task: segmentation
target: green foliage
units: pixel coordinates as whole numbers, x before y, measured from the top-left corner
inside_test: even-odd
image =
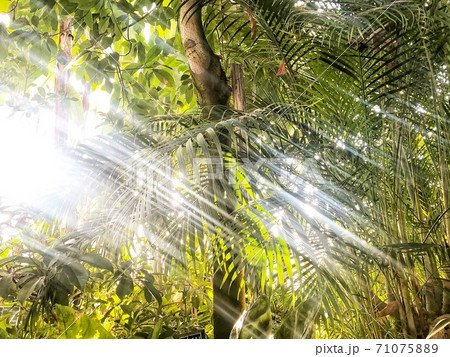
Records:
[[[108,339],[115,337],[105,329],[97,319],[93,319],[86,315],[82,315],[79,319],[76,318],[74,310],[67,306],[55,305],[55,312],[59,334],[58,338],[82,338],[86,339],[95,338]]]
[[[13,309],[14,314],[3,313],[1,318],[5,325],[1,325],[3,337],[13,336],[14,326],[19,327],[18,333],[21,337],[72,338],[173,338],[188,331],[191,326],[204,327],[210,333],[209,322],[210,318],[211,288],[208,282],[192,279],[184,285],[185,273],[178,277],[179,283],[174,283],[175,273],[167,280],[144,269],[137,270],[127,259],[118,264],[98,254],[80,252],[73,246],[69,247],[58,245],[54,247],[45,249],[22,248],[15,256],[3,258],[0,262],[3,268],[0,281],[3,308]],[[52,260],[46,260],[50,252],[64,254]],[[24,258],[25,252],[34,252],[29,258]],[[14,242],[10,247],[20,247],[20,242]],[[75,258],[79,259],[80,263],[73,261]]]
[[[104,114],[105,134],[73,148],[65,161],[74,167],[73,183],[49,197],[53,208],[1,207],[12,217],[9,224],[18,230],[17,237],[0,247],[0,305],[11,310],[0,317],[0,337],[133,338],[172,338],[192,328],[204,328],[211,337],[212,294],[209,280],[216,264],[227,265],[223,283],[243,273],[248,301],[258,296],[243,319],[243,327],[234,337],[306,338],[311,336],[343,338],[427,337],[449,324],[445,318],[429,332],[433,319],[450,312],[448,283],[450,219],[449,214],[449,71],[450,66],[449,7],[445,1],[293,1],[202,1],[207,38],[216,53],[220,53],[226,72],[233,61],[243,64],[249,112],[242,113],[226,108],[195,109],[196,100],[175,19],[180,1],[160,1],[154,10],[151,1],[45,1],[43,6],[24,0],[9,8],[12,22],[6,27],[0,24],[0,102],[32,114],[36,107],[50,107],[62,97],[53,87],[56,63],[64,65],[84,85],[84,92],[68,89],[72,120],[81,110],[81,99],[92,90],[111,94],[111,106]],[[72,60],[64,64],[58,42],[58,23],[68,15],[73,16]],[[386,313],[387,306],[397,306],[397,310]]]
[[[268,338],[285,339],[314,338],[314,325],[318,319],[319,311],[321,307],[321,303],[319,299],[315,298],[311,298],[304,302],[298,304],[292,309],[287,310],[284,317],[278,316],[277,311],[274,311],[274,305],[267,296],[263,295],[256,299],[242,315],[236,323],[230,336],[231,339],[255,339]]]
[[[81,256],[80,259],[85,262],[94,267],[107,270],[113,273],[114,269],[112,263],[107,259],[98,254],[94,253],[88,253]]]
[[[63,1],[50,1],[39,7],[36,1],[19,1],[9,14],[15,18],[7,30],[0,24],[0,57],[6,60],[1,70],[6,80],[2,102],[7,102],[13,99],[6,94],[6,88],[13,92],[21,91],[28,107],[45,104],[50,105],[60,97],[48,84],[54,77],[54,69],[58,62],[64,64],[79,81],[87,83],[84,90],[88,93],[97,90],[104,90],[113,97],[109,112],[105,113],[106,119],[114,126],[124,125],[116,119],[131,111],[137,116],[166,113],[169,109],[178,108],[180,112],[190,109],[196,104],[192,86],[185,78],[189,78],[188,69],[182,58],[177,45],[179,38],[176,28],[175,14],[171,8],[153,9],[151,1],[116,2],[91,0],[79,2]],[[58,45],[59,21],[72,15],[73,30],[72,59],[67,63],[62,63]],[[72,120],[78,120],[80,103],[84,94],[76,89],[71,89],[74,102],[70,104]],[[180,93],[175,90],[183,83]],[[20,83],[25,83],[25,88],[19,88]],[[36,83],[47,83],[44,87]]]

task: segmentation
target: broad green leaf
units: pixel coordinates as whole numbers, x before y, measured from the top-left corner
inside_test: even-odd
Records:
[[[137,56],[140,63],[143,63],[145,59],[145,48],[144,46],[140,41],[137,45]]]
[[[70,283],[80,289],[83,289],[89,278],[89,273],[81,264],[76,262],[72,262],[63,268],[69,279]]]
[[[4,266],[5,265],[18,259],[20,257],[18,256],[12,256],[8,257],[5,258],[1,259],[0,260],[0,267]]]
[[[93,24],[93,20],[92,13],[89,11],[84,18],[84,20],[86,24],[89,27],[87,28],[92,28]]]
[[[82,315],[80,319],[77,322],[79,326],[78,331],[77,338],[88,339],[96,338],[103,339],[114,339],[115,337],[102,326],[100,322],[96,319],[87,315]]]
[[[78,325],[76,321],[74,310],[68,306],[64,306],[57,304],[55,306],[55,314],[57,318],[57,321],[59,325],[59,332],[61,335],[61,337],[71,339],[76,337],[78,333]]]
[[[46,6],[50,9],[52,9],[54,6],[56,2],[56,0],[43,0],[43,1],[45,5]]]
[[[34,15],[35,16],[32,16],[31,20],[31,24],[35,26],[36,28],[39,24],[39,22],[40,20],[38,16]]]
[[[125,304],[121,304],[120,307],[123,311],[125,313],[131,316],[132,314],[133,316],[133,309],[132,305]]]
[[[106,32],[107,32],[108,26],[109,28],[110,19],[105,17],[106,18],[101,18],[99,24],[99,33],[102,34]]]
[[[10,24],[10,28],[13,29],[22,29],[22,28],[30,25],[29,21],[28,19],[24,17],[21,17],[16,19]]]
[[[11,275],[7,275],[0,279],[0,297],[2,297],[6,299],[10,293],[11,289],[12,280],[12,276]]]
[[[120,267],[123,271],[127,271],[127,270],[131,269],[132,263],[130,260],[125,260],[120,263]]]
[[[50,26],[53,31],[57,31],[58,29],[58,17],[54,9],[50,13]],[[54,5],[53,3],[52,8]]]
[[[114,272],[114,269],[112,263],[107,259],[100,255],[93,253],[88,253],[79,258],[83,261],[95,267],[113,272]]]
[[[47,44],[49,51],[52,55],[55,55],[57,52],[57,46],[55,42],[52,38],[48,38],[47,40]]]
[[[84,10],[88,10],[94,7],[98,4],[100,0],[77,0],[78,8]]]
[[[38,288],[43,279],[42,277],[36,278],[38,277],[34,277],[28,281],[18,292],[17,296],[17,300],[22,304],[28,299],[35,290],[37,288]]]
[[[93,319],[89,318],[90,317],[86,315],[82,315],[78,322],[79,326],[79,331],[77,335],[77,338],[90,339],[94,338],[95,334],[96,336],[97,329],[93,321]]]
[[[8,333],[4,329],[0,327],[0,339],[8,339],[9,337]]]
[[[134,286],[133,282],[130,277],[124,276],[120,279],[120,280],[118,285],[116,289],[116,293],[118,297],[122,300],[128,295],[132,293]]]
[[[156,324],[152,333],[152,339],[158,339],[162,329],[163,323],[162,319],[161,321],[160,319]]]
[[[153,72],[162,83],[166,85],[174,86],[175,84],[174,79],[172,74],[167,71],[163,69],[154,68]]]
[[[101,322],[96,321],[95,324],[99,324],[97,326],[97,332],[95,337],[101,339],[115,339],[116,337],[110,332],[103,327],[100,323]]]
[[[104,37],[101,41],[101,47],[105,49],[109,48],[113,42],[114,39],[111,37]]]
[[[145,279],[144,284],[144,294],[146,301],[150,303],[153,302],[153,297],[159,303],[157,304],[162,304],[162,297],[159,291],[154,287],[153,283]]]
[[[73,288],[69,289],[64,286],[58,282],[52,282],[51,285],[51,293],[53,298],[53,302],[57,304],[68,306],[69,304],[69,294],[72,292]]]
[[[149,50],[147,51],[146,55],[145,62],[147,65],[151,63],[158,58],[158,57],[161,52],[161,48],[158,46],[151,46]]]

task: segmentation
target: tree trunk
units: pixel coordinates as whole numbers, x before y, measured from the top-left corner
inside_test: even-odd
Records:
[[[198,101],[201,106],[223,105],[227,106],[230,98],[231,89],[228,85],[226,75],[221,66],[218,56],[214,54],[206,39],[203,28],[201,11],[202,9],[202,1],[198,0],[186,0],[180,10],[180,29],[181,37],[186,56],[188,60],[190,70],[198,95]]]
[[[227,106],[231,95],[231,89],[228,85],[226,75],[221,66],[218,56],[214,54],[206,39],[202,22],[202,2],[197,0],[186,0],[180,8],[180,31],[183,45],[188,62],[192,78],[198,94],[198,102],[200,106],[209,106],[218,105]],[[227,269],[236,257],[232,254],[230,258],[226,259],[220,264],[216,261],[214,265],[213,288],[214,299],[213,308],[214,337],[219,339],[228,338],[235,323],[243,311],[245,300],[244,290],[241,286],[242,282],[242,272],[236,272],[234,267],[230,273]],[[224,148],[230,147],[229,134],[225,130],[219,133],[219,138]],[[234,210],[229,202],[225,202],[226,211],[223,215],[222,222],[226,225],[230,218],[229,214]],[[227,175],[223,175],[222,182],[217,182],[217,188],[227,184]],[[233,273],[237,273],[237,277],[232,279]],[[219,241],[214,249],[218,249]]]
[[[69,113],[69,106],[67,102],[67,86],[70,75],[69,71],[65,69],[66,63],[70,61],[72,56],[72,17],[68,16],[65,20],[60,22],[59,27],[59,44],[60,54],[57,58],[57,67],[55,77],[55,92],[59,97],[55,104],[55,143],[57,147],[66,146],[68,139]]]
[[[233,63],[231,66],[232,88],[234,109],[245,112],[246,108],[244,76],[241,64]]]

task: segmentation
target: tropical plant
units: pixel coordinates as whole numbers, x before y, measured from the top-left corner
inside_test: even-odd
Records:
[[[106,326],[117,337],[143,337],[174,336],[190,324],[170,322],[178,312],[180,320],[195,316],[192,324],[213,330],[206,320],[213,314],[215,338],[228,337],[246,302],[251,304],[231,333],[235,337],[259,338],[273,335],[278,338],[316,337],[416,337],[439,336],[448,324],[450,308],[449,126],[449,5],[443,0],[348,1],[240,0],[229,2],[214,0],[148,1],[61,1],[44,1],[43,11],[31,1],[12,2],[9,9],[13,21],[8,28],[0,27],[3,44],[2,82],[14,95],[1,94],[14,107],[32,112],[36,105],[60,102],[74,113],[89,113],[86,103],[89,91],[100,87],[111,94],[111,106],[105,116],[106,133],[65,150],[65,160],[74,173],[45,199],[58,203],[25,208],[26,222],[19,225],[23,243],[32,242],[33,251],[21,250],[17,257],[5,250],[0,292],[11,301],[28,302],[28,320],[35,316],[34,325],[48,324],[44,313],[31,312],[39,306],[57,317],[41,335],[77,337],[77,328],[55,329],[53,322],[91,325],[93,336],[105,337],[102,325],[113,318],[119,324]],[[86,83],[80,94],[65,90],[53,94],[48,83],[34,90],[38,76],[54,76],[48,65],[59,61]],[[72,58],[62,56],[53,38],[67,15],[73,22]],[[233,84],[233,109],[230,104],[229,67],[242,68],[244,81]],[[185,311],[163,308],[181,288]],[[52,282],[55,277],[64,290],[64,299],[55,301]],[[26,240],[25,227],[41,232],[44,238]],[[19,330],[7,327],[10,334],[29,332],[30,323],[25,319]],[[101,285],[110,290],[116,282],[115,297],[98,295]],[[248,97],[244,101],[236,93],[239,84]],[[214,275],[212,292],[206,277]],[[85,318],[73,320],[83,309]],[[47,255],[40,245],[57,254]],[[15,211],[4,208],[12,218]],[[176,292],[163,286],[177,286]]]

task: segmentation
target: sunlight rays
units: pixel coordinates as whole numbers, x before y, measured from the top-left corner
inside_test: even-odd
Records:
[[[206,29],[213,53],[220,53],[222,64],[241,62],[254,109],[244,113],[219,105],[195,110],[195,87],[177,30],[176,9],[154,4],[128,12],[121,2],[108,2],[111,8],[84,9],[74,15],[74,58],[64,63],[71,74],[66,93],[53,93],[54,71],[60,57],[51,44],[56,35],[43,26],[44,35],[30,35],[21,42],[8,35],[19,31],[10,28],[6,40],[15,61],[26,61],[26,71],[17,73],[15,90],[0,82],[1,96],[10,100],[0,107],[0,243],[23,244],[25,258],[41,254],[44,264],[73,264],[81,255],[96,252],[111,260],[111,301],[119,306],[124,298],[117,291],[123,277],[142,283],[141,270],[153,271],[162,279],[178,270],[178,281],[197,274],[212,276],[220,271],[222,285],[242,275],[248,302],[262,295],[274,295],[292,308],[309,297],[321,299],[309,324],[317,323],[328,329],[328,319],[347,323],[349,313],[360,314],[357,318],[374,326],[387,336],[391,317],[381,316],[376,298],[387,305],[397,300],[399,313],[421,316],[431,294],[438,295],[446,260],[445,231],[448,208],[448,132],[448,75],[441,59],[428,69],[418,36],[426,19],[402,14],[404,1],[376,4],[329,1],[291,1],[278,13],[265,6],[270,3],[234,1],[219,4],[205,1]],[[68,147],[54,148],[54,103],[63,100],[71,112]],[[185,291],[176,293],[177,301],[164,298],[157,304],[145,296],[145,308],[153,306],[159,315],[164,307],[185,300]],[[233,319],[231,303],[215,295],[218,314]],[[368,33],[380,25],[385,30],[378,45]],[[254,13],[255,29],[239,11],[245,8]],[[288,68],[282,77],[275,74],[280,61]],[[1,14],[0,23],[9,26],[9,16]],[[442,56],[440,47],[430,49],[435,57]],[[30,20],[24,31],[39,27]],[[232,41],[240,41],[240,50],[232,49]],[[86,113],[84,98],[92,104]],[[205,78],[215,79],[205,70]],[[425,242],[432,234],[433,244]]]

